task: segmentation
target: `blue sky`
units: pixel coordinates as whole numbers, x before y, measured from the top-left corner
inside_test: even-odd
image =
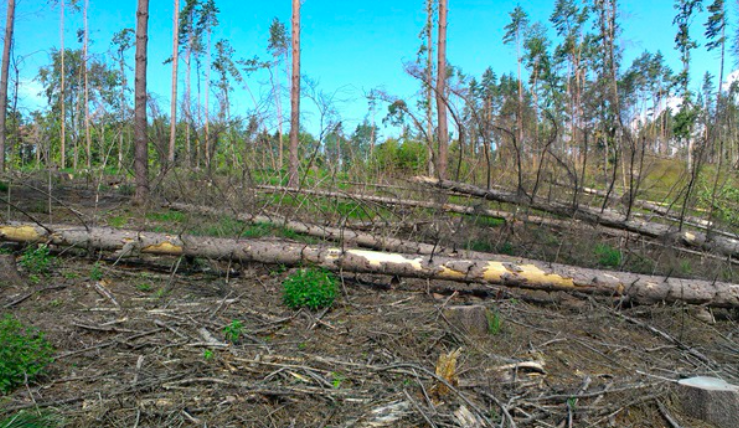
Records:
[[[419,85],[403,72],[403,61],[413,61],[419,45],[418,34],[424,23],[424,0],[333,1],[329,0],[304,0],[302,8],[302,72],[319,83],[319,88],[329,94],[336,93],[337,107],[348,132],[367,114],[367,102],[363,95],[375,87],[401,97],[412,97]],[[516,66],[512,48],[502,44],[503,28],[509,20],[508,14],[519,2],[506,0],[449,0],[448,59],[467,74],[478,75],[489,65],[499,74],[514,71]],[[24,56],[20,71],[22,103],[29,108],[41,106],[40,87],[34,80],[39,67],[49,63],[50,48],[59,46],[59,8],[44,0],[18,0],[17,12],[15,56]],[[236,50],[236,57],[250,58],[256,55],[265,59],[269,26],[274,16],[290,25],[290,0],[269,1],[215,0],[221,12],[213,40],[228,39]],[[675,29],[671,23],[674,15],[673,2],[669,0],[622,0],[620,4],[622,32],[620,43],[625,47],[624,67],[643,51],[662,50],[669,64],[676,70],[680,69],[679,58],[673,47]],[[170,87],[170,68],[161,64],[171,53],[173,1],[150,0],[149,89],[167,111]],[[113,33],[125,27],[135,28],[136,0],[90,0],[91,53],[101,55],[108,51]],[[695,51],[692,73],[695,82],[699,81],[705,71],[718,75],[718,58],[701,47]],[[536,0],[521,3],[532,21],[547,21],[554,7],[554,0]],[[76,38],[76,30],[82,27],[82,13],[67,10],[65,42],[67,48],[79,48]],[[241,89],[232,99],[232,114],[244,114],[254,105]],[[248,80],[250,87],[260,96],[265,96],[268,88],[266,75],[257,75]],[[304,100],[306,125],[313,133],[318,130],[317,116],[309,100]],[[702,41],[704,14],[696,19],[691,32]],[[735,61],[729,58],[726,75]],[[730,22],[737,22],[733,10]],[[385,112],[379,112],[378,121]],[[289,106],[286,98],[284,108]]]

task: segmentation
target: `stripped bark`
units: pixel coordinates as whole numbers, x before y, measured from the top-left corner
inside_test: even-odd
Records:
[[[494,189],[484,189],[473,185],[428,177],[414,177],[415,182],[468,195],[479,197],[488,200],[503,202],[518,205],[524,205],[534,209],[562,216],[575,218],[587,222],[637,233],[649,237],[668,240],[675,240],[689,246],[708,251],[713,251],[726,256],[734,256],[739,255],[739,240],[723,236],[710,235],[700,232],[679,229],[673,226],[637,220],[632,218],[627,218],[616,211],[586,206],[575,206],[561,202],[538,199],[531,200],[520,196],[516,194]]]
[[[497,260],[467,260],[450,257],[427,257],[414,254],[387,253],[355,249],[345,249],[288,242],[243,239],[230,239],[196,236],[177,236],[160,233],[120,230],[108,228],[86,228],[82,226],[47,225],[43,226],[27,223],[0,224],[0,240],[18,242],[47,242],[55,246],[84,248],[107,251],[122,251],[125,247],[128,254],[146,254],[199,257],[247,262],[256,262],[292,266],[309,264],[336,271],[390,275],[489,284],[499,284],[512,287],[551,291],[566,291],[614,296],[639,303],[682,302],[718,307],[739,307],[739,285],[729,283],[673,278],[580,268],[521,259],[516,263]]]

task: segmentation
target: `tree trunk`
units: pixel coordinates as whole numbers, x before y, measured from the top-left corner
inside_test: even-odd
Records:
[[[298,150],[300,119],[300,51],[300,12],[301,0],[293,0],[292,5],[292,74],[291,97],[291,127],[289,137],[289,175],[288,186],[297,186],[299,177],[298,172],[299,161],[298,160]]]
[[[0,72],[0,172],[4,172],[5,168],[6,130],[8,81],[10,52],[13,39],[15,8],[15,0],[8,0],[5,34],[2,61],[2,68]]]
[[[148,173],[148,150],[147,127],[147,114],[146,110],[147,98],[147,83],[146,79],[147,61],[148,23],[149,11],[149,0],[138,0],[136,37],[135,72],[135,115],[134,119],[135,143],[134,167],[136,186],[134,200],[134,204],[142,204],[147,201],[149,192]]]
[[[426,100],[426,130],[428,142],[427,146],[428,160],[428,176],[435,176],[433,149],[433,86],[432,88],[433,80],[433,24],[434,0],[427,0],[427,7],[426,40],[427,49],[426,62],[426,80],[425,84]]]
[[[178,69],[179,39],[179,0],[174,0],[173,31],[172,75],[171,93],[170,112],[170,136],[168,152],[168,161],[170,165],[174,164],[175,158],[176,125],[177,111],[177,87],[178,83],[177,79]]]
[[[204,106],[204,121],[205,119],[204,127],[205,155],[206,169],[210,172],[211,164],[211,150],[209,118],[209,103],[210,81],[211,57],[211,27],[208,23],[207,36],[207,63],[205,69],[205,89],[204,99],[205,97]]]
[[[62,247],[73,247],[118,252],[121,257],[142,254],[203,257],[213,259],[279,264],[289,266],[312,265],[335,271],[391,275],[471,283],[500,284],[505,286],[549,291],[567,291],[611,296],[644,304],[682,302],[718,307],[739,307],[739,286],[729,283],[673,278],[580,268],[521,259],[513,261],[495,256],[493,260],[469,260],[438,256],[426,257],[415,254],[387,253],[354,249],[345,249],[275,241],[218,238],[195,236],[182,236],[94,227],[24,224],[0,225],[0,240],[18,242],[45,242]]]
[[[91,150],[90,118],[89,109],[89,87],[88,64],[89,42],[89,29],[88,18],[89,0],[85,0],[83,12],[84,30],[83,55],[82,64],[83,64],[84,82],[84,110],[86,153],[86,167],[90,170],[92,157]]]
[[[65,60],[64,37],[64,4],[66,0],[60,0],[60,51],[61,55],[60,88],[60,99],[61,109],[60,116],[61,126],[60,139],[61,169],[66,168],[66,118],[65,79]]]
[[[446,46],[447,40],[446,36],[447,30],[447,0],[439,0],[438,46],[437,53],[438,57],[437,70],[436,98],[438,122],[438,140],[439,148],[438,175],[441,179],[445,179],[447,174],[448,156],[448,130],[446,110]]]
[[[476,196],[484,199],[520,205],[525,205],[535,209],[561,216],[572,217],[588,222],[637,233],[644,236],[669,240],[678,240],[687,245],[709,251],[713,251],[728,256],[734,256],[739,255],[739,240],[721,236],[712,236],[699,232],[683,230],[666,225],[641,221],[627,218],[616,211],[586,206],[580,206],[574,207],[570,204],[560,202],[537,199],[531,201],[527,198],[522,198],[515,194],[493,189],[487,190],[472,185],[428,177],[415,177],[414,181],[424,184],[460,193]]]

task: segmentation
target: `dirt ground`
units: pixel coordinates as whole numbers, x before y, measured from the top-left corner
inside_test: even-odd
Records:
[[[348,274],[341,276],[341,294],[331,309],[322,311],[290,310],[282,302],[281,282],[292,272],[279,266],[235,265],[225,261],[154,258],[117,261],[108,255],[63,251],[53,257],[53,270],[34,284],[25,272],[22,285],[0,286],[0,310],[44,331],[56,350],[54,361],[41,378],[0,398],[0,418],[21,409],[45,409],[60,415],[68,427],[337,427],[353,426],[444,427],[462,426],[463,413],[486,426],[511,426],[550,427],[670,427],[669,418],[684,426],[705,426],[682,415],[673,387],[675,380],[693,375],[715,375],[739,383],[739,317],[736,311],[714,309],[715,325],[698,319],[695,308],[679,306],[618,306],[608,299],[490,287],[483,290],[462,284]],[[484,305],[496,320],[487,334],[471,335],[445,317],[445,307],[473,304]],[[445,395],[435,369],[440,355],[460,350],[452,387]],[[109,214],[129,209],[124,196],[100,200],[95,208]],[[242,326],[238,339],[230,342],[223,331],[237,320]],[[69,195],[68,202],[84,213],[92,204]],[[524,363],[539,363],[544,371],[526,369]]]

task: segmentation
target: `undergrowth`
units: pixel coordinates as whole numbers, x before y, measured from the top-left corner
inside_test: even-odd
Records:
[[[338,282],[335,276],[330,272],[323,269],[315,268],[304,268],[297,271],[286,278],[283,282],[283,302],[292,309],[298,309],[302,307],[306,307],[312,310],[329,307],[332,305],[338,293]]]
[[[7,393],[37,376],[52,361],[53,349],[50,343],[44,338],[44,334],[35,328],[26,326],[10,315],[6,315],[0,322],[0,392]]]

